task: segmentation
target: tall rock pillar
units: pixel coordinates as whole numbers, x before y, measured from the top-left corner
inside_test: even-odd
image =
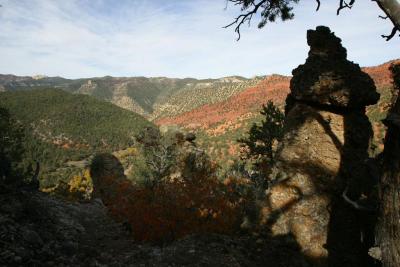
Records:
[[[292,235],[300,246],[304,254],[318,265],[325,266],[358,266],[367,252],[365,247],[364,224],[359,214],[343,200],[342,195],[345,189],[350,198],[357,199],[363,194],[368,194],[372,183],[365,164],[368,157],[369,144],[373,134],[370,123],[365,114],[365,106],[377,103],[379,97],[372,79],[355,64],[347,60],[346,49],[341,45],[341,41],[326,27],[321,26],[307,32],[307,40],[310,50],[306,62],[293,70],[293,76],[290,86],[291,91],[286,100],[286,128],[284,137],[277,151],[277,162],[270,177],[271,185],[267,192],[266,207],[263,211],[263,223],[267,224],[274,235]]]

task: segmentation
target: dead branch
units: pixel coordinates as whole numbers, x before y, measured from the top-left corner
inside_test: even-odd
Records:
[[[241,36],[240,33],[240,29],[241,25],[248,21],[248,23],[250,23],[252,16],[257,13],[258,9],[268,0],[262,0],[257,4],[251,3],[255,6],[254,7],[252,10],[245,14],[242,14],[235,18],[235,20],[231,23],[223,27],[223,28],[227,28],[235,24],[237,24],[236,28],[235,26],[235,31],[238,35],[237,41],[239,41]],[[234,0],[230,2],[232,2],[236,4],[241,4],[240,2],[242,1],[238,0]]]
[[[240,30],[241,26],[247,22],[249,26],[254,14],[258,13],[260,7],[265,9],[261,11],[261,15],[265,17],[266,21],[267,18],[265,14],[269,14],[270,12],[274,12],[275,5],[277,1],[267,0],[260,0],[257,4],[255,0],[251,1],[239,0],[226,0],[226,9],[229,1],[235,5],[241,5],[242,12],[250,8],[251,10],[246,13],[241,14],[234,19],[231,23],[222,28],[228,28],[236,24],[235,31],[238,35],[237,41],[240,40],[241,36]],[[376,2],[381,10],[384,11],[386,16],[379,16],[380,18],[385,19],[389,18],[393,24],[393,28],[390,34],[386,35],[380,35],[388,41],[392,39],[400,29],[399,21],[398,16],[398,6],[397,9],[396,14],[390,11],[393,5],[391,2],[387,3],[385,1],[375,0],[370,1]],[[351,9],[357,0],[339,0],[339,6],[336,12],[338,16],[342,10],[346,8]],[[315,0],[316,4],[317,4],[316,11],[319,11],[321,4],[321,0]],[[262,20],[259,27],[264,26],[265,21]],[[274,18],[272,16],[272,21]],[[274,16],[277,14],[273,14]]]
[[[393,28],[390,34],[388,35],[381,35],[381,37],[386,39],[386,41],[388,41],[392,39],[394,37],[396,33],[399,29],[397,27],[393,27]]]
[[[318,11],[320,7],[321,3],[320,4],[320,0],[316,0],[317,4],[316,12],[317,11]]]
[[[337,10],[337,15],[339,15],[341,10],[345,8],[347,8],[351,9],[353,5],[355,2],[355,0],[351,0],[348,4],[346,1],[342,0],[340,0],[338,9]]]
[[[376,2],[380,9],[385,13],[387,19],[388,17],[391,21],[393,25],[393,28],[390,34],[388,35],[381,35],[381,37],[386,39],[386,41],[388,41],[392,39],[395,35],[397,31],[400,31],[400,27],[399,23],[396,22],[395,18],[391,16],[390,11],[388,11],[388,9],[381,1],[377,0],[372,0],[370,1]],[[386,17],[381,16],[379,17],[384,18]]]
[[[348,190],[349,186],[347,186],[343,192],[342,195],[343,199],[348,203],[354,208],[358,210],[371,211],[375,211],[375,209],[373,209],[366,207],[362,205],[361,205],[355,201],[351,200],[347,195]]]

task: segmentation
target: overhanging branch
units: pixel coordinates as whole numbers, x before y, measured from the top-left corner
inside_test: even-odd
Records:
[[[337,15],[339,15],[341,10],[345,8],[347,8],[351,9],[353,5],[355,2],[355,0],[351,0],[348,4],[346,1],[342,0],[339,1],[339,6],[337,10]]]
[[[394,27],[393,28],[390,34],[388,35],[381,35],[381,37],[386,39],[386,41],[388,41],[392,39],[395,35],[398,30],[398,28]]]
[[[320,4],[320,0],[316,0],[317,4],[316,12],[317,11],[318,11],[320,7],[321,3]]]
[[[241,6],[242,14],[238,15],[231,23],[222,28],[228,28],[236,24],[235,31],[238,35],[237,42],[241,37],[240,29],[243,24],[251,22],[253,15],[260,11],[262,18],[262,20],[258,26],[260,28],[264,26],[267,21],[275,21],[275,17],[280,17],[284,20],[293,18],[293,13],[290,13],[291,10],[290,3],[298,3],[300,0],[226,0],[227,5],[229,2]],[[396,0],[370,0],[377,3],[380,9],[384,12],[386,16],[378,16],[385,19],[389,18],[393,24],[393,28],[390,34],[386,35],[380,35],[388,41],[392,39],[400,30],[400,3]],[[351,9],[357,0],[339,0],[339,5],[336,12],[338,16],[342,10],[347,8]],[[316,11],[319,11],[321,4],[321,0],[315,0],[316,4],[317,4]]]
[[[245,23],[247,21],[250,23],[252,16],[257,13],[258,9],[268,0],[263,0],[256,4],[252,3],[252,4],[254,7],[252,10],[245,14],[242,14],[235,18],[235,20],[231,23],[223,27],[223,28],[227,28],[235,24],[237,24],[236,28],[235,26],[235,31],[238,35],[237,41],[240,40],[241,35],[240,34],[240,29],[241,25]],[[235,3],[235,5],[241,4],[241,1],[239,1],[231,0],[231,2]]]
[[[380,16],[379,17],[387,19],[388,18],[390,19],[393,25],[393,29],[389,35],[380,35],[388,41],[392,39],[396,34],[399,30],[400,33],[400,3],[396,0],[392,1],[382,0],[372,0],[370,1],[376,2],[380,9],[385,13],[386,17]]]

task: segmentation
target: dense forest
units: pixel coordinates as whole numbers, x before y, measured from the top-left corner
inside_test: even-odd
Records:
[[[82,168],[66,163],[85,160],[97,152],[111,152],[121,150],[133,145],[135,136],[145,127],[153,125],[139,115],[120,108],[110,103],[104,102],[88,96],[75,95],[53,88],[29,91],[7,92],[1,94],[0,106],[8,109],[12,118],[20,123],[24,129],[23,145],[25,153],[22,157],[21,167],[29,173],[34,169],[35,162],[40,162],[42,168],[41,185],[44,188],[55,185],[60,180],[68,181],[73,175],[81,172]]]

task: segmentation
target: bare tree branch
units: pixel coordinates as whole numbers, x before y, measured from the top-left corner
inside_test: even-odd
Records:
[[[238,15],[231,23],[222,28],[228,28],[236,24],[235,31],[238,35],[237,41],[241,39],[241,34],[240,30],[241,26],[247,22],[249,25],[254,15],[260,11],[262,19],[258,26],[260,28],[264,26],[268,21],[272,21],[280,17],[282,20],[293,19],[293,13],[291,13],[292,8],[289,3],[298,3],[299,0],[284,1],[282,0],[226,0],[227,6],[229,2],[240,6],[241,6],[242,14]],[[379,7],[387,16],[379,16],[380,18],[385,19],[389,18],[393,25],[392,33],[388,35],[380,35],[388,41],[394,37],[397,31],[400,31],[400,3],[396,0],[370,0],[377,3]],[[351,9],[357,0],[339,0],[339,5],[336,11],[338,16],[343,9],[347,8]],[[321,4],[321,0],[315,0],[316,4],[317,4],[316,11],[319,11]]]
[[[317,4],[316,12],[317,11],[318,11],[320,7],[321,3],[320,4],[320,0],[316,0]]]
[[[386,41],[388,41],[392,39],[395,35],[397,31],[400,31],[400,3],[396,1],[373,0],[371,1],[376,2],[380,9],[385,13],[386,17],[390,19],[393,25],[393,29],[389,35],[381,35],[381,37],[386,39]]]
[[[341,10],[345,8],[347,8],[351,9],[353,5],[355,2],[355,0],[351,0],[348,4],[346,1],[342,0],[340,0],[339,3],[339,8],[337,10],[337,15],[339,15]]]
[[[344,200],[348,203],[354,208],[358,210],[372,211],[376,211],[373,209],[369,208],[362,205],[361,205],[355,201],[351,200],[347,195],[348,190],[349,186],[348,185],[344,191],[343,190],[342,196]]]
[[[398,28],[394,27],[393,28],[390,34],[388,35],[381,35],[381,37],[386,39],[386,41],[388,41],[392,39],[395,35],[398,30]]]
[[[235,24],[237,24],[236,28],[235,26],[235,31],[238,35],[237,41],[240,40],[241,35],[240,32],[240,26],[246,22],[247,20],[250,24],[250,21],[253,15],[257,13],[258,9],[268,0],[263,0],[256,4],[252,3],[254,6],[254,8],[249,12],[245,14],[242,14],[235,18],[235,20],[231,23],[223,27],[223,28],[227,28]],[[241,4],[241,1],[231,0],[231,2],[235,3],[235,5]]]

